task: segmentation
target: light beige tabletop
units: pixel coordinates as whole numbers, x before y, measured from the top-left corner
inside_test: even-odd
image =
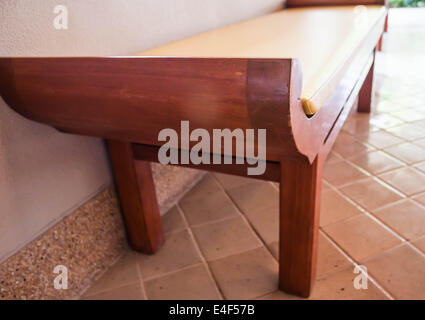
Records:
[[[139,53],[136,55],[151,56],[221,57],[258,58],[296,58],[300,60],[303,76],[302,100],[305,113],[309,115],[314,114],[330,96],[338,83],[334,76],[345,64],[353,52],[380,18],[385,14],[384,6],[341,6],[337,7],[303,8],[288,9],[210,31]]]

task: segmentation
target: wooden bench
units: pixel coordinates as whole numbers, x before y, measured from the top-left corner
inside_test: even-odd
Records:
[[[370,112],[375,50],[383,33],[387,11],[382,0],[317,0],[288,0],[285,10],[201,34],[140,53],[137,57],[0,58],[0,92],[5,101],[15,110],[27,118],[50,125],[64,132],[106,138],[130,243],[134,249],[149,254],[154,253],[164,241],[149,161],[158,162],[158,149],[164,143],[158,140],[158,133],[165,128],[172,128],[179,132],[181,120],[189,120],[192,128],[205,128],[210,134],[215,128],[267,129],[266,170],[263,175],[254,177],[280,183],[280,246],[279,289],[308,298],[315,276],[318,236],[321,180],[323,163],[352,107],[361,112]],[[236,164],[189,164],[184,166],[244,176],[248,175],[246,165]],[[367,10],[355,8],[356,4],[366,5]],[[359,17],[359,11],[367,14]],[[223,149],[220,156],[227,155]]]

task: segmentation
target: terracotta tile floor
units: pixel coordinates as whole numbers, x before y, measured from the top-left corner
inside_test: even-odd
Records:
[[[374,110],[371,115],[353,113],[347,121],[326,163],[322,196],[317,280],[310,299],[425,299],[425,63],[423,57],[425,53],[425,9],[407,10],[391,11],[389,34],[385,36],[383,52],[377,54]],[[277,290],[278,208],[278,184],[218,174],[209,174],[174,207],[163,218],[167,242],[156,255],[147,256],[130,251],[85,293],[85,299],[298,299]],[[366,265],[368,272],[368,290],[354,289],[353,280],[358,274],[353,273],[355,264]]]

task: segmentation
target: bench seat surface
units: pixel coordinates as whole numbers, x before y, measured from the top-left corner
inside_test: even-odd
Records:
[[[288,9],[199,34],[194,36],[136,54],[146,56],[220,57],[257,58],[296,58],[300,61],[303,75],[302,100],[304,110],[306,114],[311,115],[318,111],[325,101],[329,98],[339,81],[338,76],[362,41],[377,23],[385,14],[385,6],[369,5],[362,8],[352,6],[300,8]]]

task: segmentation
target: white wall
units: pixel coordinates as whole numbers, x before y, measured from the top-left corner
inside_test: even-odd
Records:
[[[283,0],[4,0],[0,0],[0,56],[55,56],[100,55],[127,55],[183,37],[273,11],[282,7]],[[0,262],[76,208],[111,182],[111,174],[102,140],[92,138],[62,134],[49,127],[25,119],[14,112],[0,98]],[[57,30],[53,28],[54,8],[58,4],[68,7],[69,21],[68,30]]]

